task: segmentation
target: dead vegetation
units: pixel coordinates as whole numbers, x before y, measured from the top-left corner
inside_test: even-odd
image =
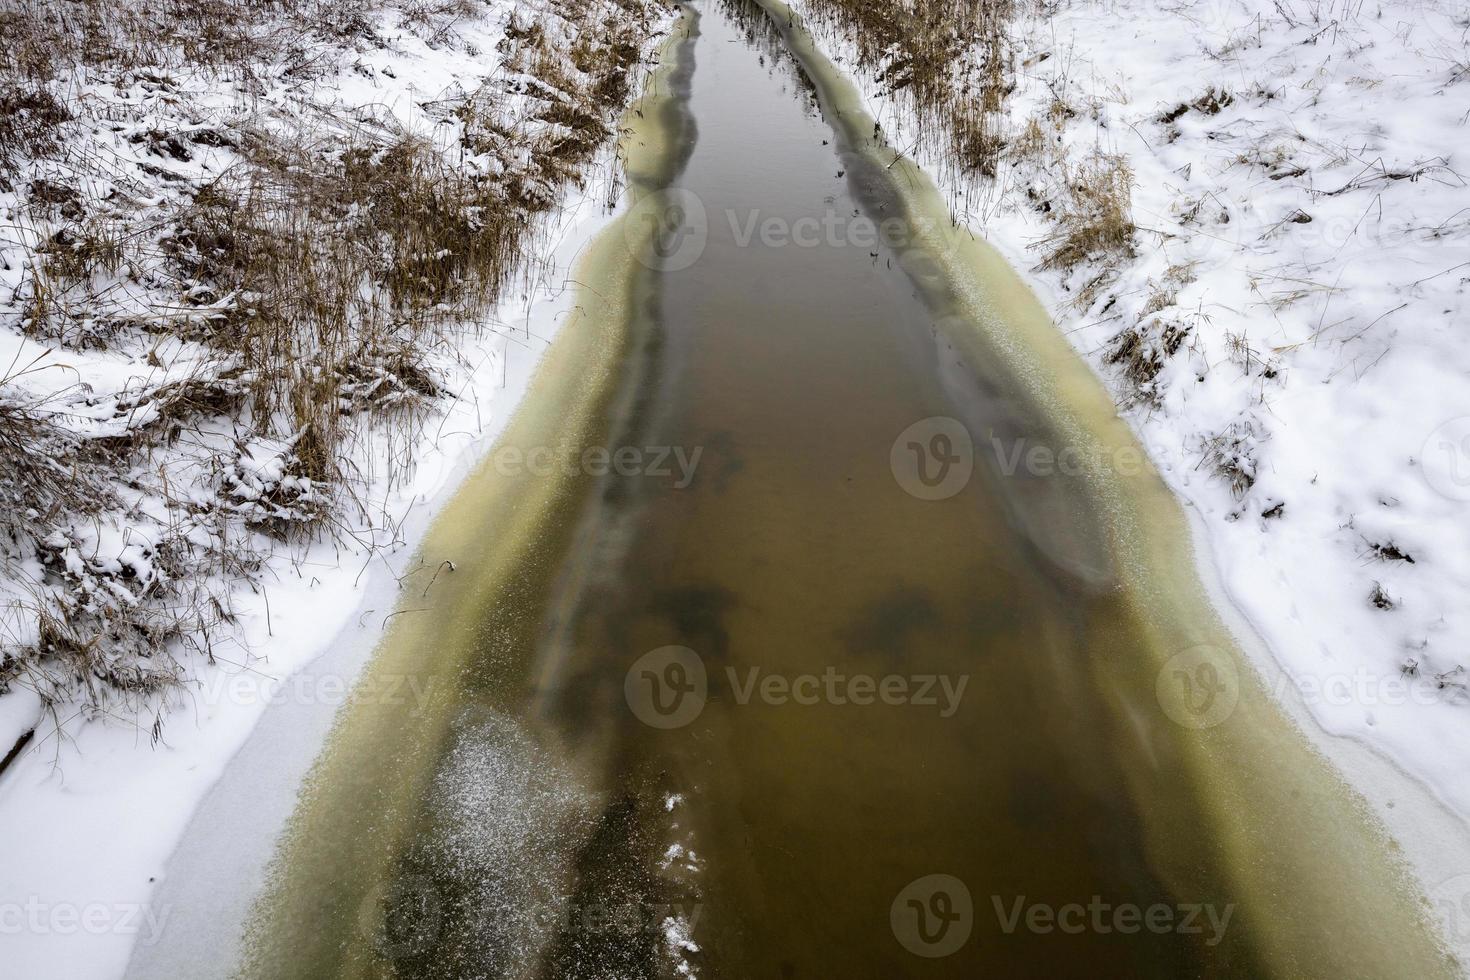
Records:
[[[1068,271],[1089,260],[1107,258],[1115,261],[1133,256],[1135,227],[1131,215],[1132,174],[1125,158],[1119,155],[1096,153],[1066,169],[1065,185],[1068,193],[1064,202],[1053,202],[1051,212],[1058,230],[1034,246],[1043,254],[1042,267]]]
[[[1249,420],[1240,420],[1232,423],[1223,431],[1203,439],[1197,469],[1202,467],[1226,483],[1233,497],[1238,501],[1244,498],[1256,481],[1257,467],[1256,450],[1259,440],[1256,428]]]
[[[1234,97],[1229,91],[1210,86],[1205,89],[1202,95],[1188,102],[1181,102],[1159,114],[1157,121],[1165,125],[1172,124],[1192,110],[1202,115],[1209,116],[1215,115],[1234,103]]]
[[[75,441],[68,433],[31,405],[0,397],[0,463],[8,477],[0,483],[0,534],[11,540],[32,538],[36,529],[48,526],[59,515],[66,512],[87,513],[94,511],[105,501],[101,487],[91,482],[85,469],[63,462],[75,448]]]
[[[57,149],[57,135],[62,125],[71,119],[71,114],[51,92],[24,79],[15,78],[0,83],[0,190],[11,191],[10,175],[18,163],[26,159],[52,153]],[[0,32],[0,43],[5,39],[5,32]]]
[[[1387,542],[1370,542],[1368,544],[1369,556],[1379,561],[1395,561],[1410,564],[1415,564],[1415,559],[1407,552],[1391,541]]]
[[[807,6],[816,21],[827,21],[856,42],[860,66],[872,73],[886,94],[903,99],[917,116],[916,128],[931,155],[959,169],[962,182],[997,177],[1002,159],[1060,178],[1047,180],[1049,191],[1026,190],[1034,208],[1056,223],[1056,231],[1037,244],[1044,268],[1069,271],[1091,260],[1113,267],[1133,256],[1135,228],[1131,215],[1132,175],[1124,156],[1098,151],[1072,159],[1056,140],[1065,122],[1079,113],[1057,92],[1045,117],[1034,116],[1016,133],[1007,132],[1005,101],[1016,85],[1016,46],[1009,27],[1019,8],[1012,0],[907,0],[903,3],[881,4],[850,0],[814,0]],[[1217,112],[1232,99],[1228,93],[1209,90],[1196,101],[1200,112]],[[1044,51],[1028,59],[1028,68],[1051,57]]]
[[[181,572],[180,540],[161,540],[150,546],[135,540],[116,557],[86,547],[69,526],[80,520],[95,521],[121,501],[102,470],[82,460],[77,438],[35,407],[0,398],[0,461],[9,477],[0,488],[0,538],[6,570],[27,584],[31,597],[27,612],[35,617],[34,640],[23,649],[7,644],[0,673],[0,694],[12,683],[29,684],[50,700],[59,700],[63,689],[94,704],[113,693],[151,695],[179,680],[175,642],[196,643],[224,612],[217,602],[211,614],[199,595],[185,596],[191,586]]]
[[[664,9],[657,0],[556,0],[517,8],[498,52],[474,51],[456,27],[487,12],[478,0],[410,0],[375,9],[333,0],[216,0],[113,6],[92,0],[0,0],[0,193],[8,192],[17,220],[6,246],[21,270],[5,318],[37,344],[137,358],[143,371],[118,392],[93,392],[84,385],[34,399],[18,373],[0,380],[0,459],[9,477],[0,494],[0,537],[5,573],[21,590],[0,614],[0,693],[16,682],[35,688],[50,704],[75,698],[101,706],[111,694],[150,696],[180,681],[184,652],[209,648],[231,619],[228,591],[255,576],[277,541],[297,546],[327,535],[366,541],[351,528],[371,519],[357,494],[368,468],[405,465],[408,458],[373,459],[378,432],[401,448],[439,396],[459,338],[538,260],[541,222],[606,147],[638,80],[639,60]],[[483,84],[422,105],[456,134],[449,144],[405,129],[390,113],[367,106],[348,114],[303,95],[387,42],[375,32],[384,10],[431,48],[487,64]],[[221,113],[190,100],[226,92],[238,109]],[[270,90],[294,99],[289,117],[256,100]]]
[[[1013,0],[908,0],[902,3],[872,3],[865,0],[817,0],[810,5],[815,17],[833,20],[855,39],[863,66],[871,68],[888,93],[904,95],[919,114],[922,130],[933,133],[938,147],[968,175],[995,176],[997,165],[1006,144],[1002,112],[1005,97],[1013,90],[1014,54],[1006,26],[1017,10]]]
[[[1157,382],[1166,362],[1176,354],[1189,336],[1192,328],[1178,320],[1150,316],[1116,334],[1104,359],[1105,363],[1119,368],[1125,387],[1125,404],[1144,404],[1158,406],[1162,393]]]

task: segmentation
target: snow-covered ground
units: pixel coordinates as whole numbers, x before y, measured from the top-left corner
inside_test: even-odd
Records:
[[[1022,268],[1076,348],[1106,381],[1170,487],[1195,511],[1225,591],[1268,644],[1274,663],[1257,664],[1278,693],[1305,704],[1327,732],[1361,740],[1422,781],[1464,819],[1470,813],[1470,435],[1470,158],[1470,10],[1458,3],[1273,0],[1066,0],[1022,7],[1010,27],[1016,85],[1002,108],[1007,143],[994,179],[961,177],[903,92],[895,94],[840,29],[797,0],[822,44],[855,77],[891,144],[912,149],[955,201],[957,214]],[[1070,269],[1044,266],[1050,241],[1077,192],[1068,179],[1090,160],[1132,175],[1133,254],[1098,254]],[[1426,883],[1462,941],[1470,937],[1470,882]],[[1145,370],[1126,373],[1140,351]]]
[[[1296,688],[1325,730],[1361,739],[1431,786],[1457,812],[1470,816],[1470,703],[1464,669],[1470,630],[1470,351],[1464,339],[1470,264],[1470,190],[1460,175],[1470,122],[1470,20],[1463,5],[1411,2],[1315,4],[1295,0],[1102,1],[1032,9],[1013,23],[1017,86],[1004,105],[1013,138],[1035,120],[1039,144],[1002,161],[996,180],[952,188],[969,223],[1029,273],[1070,339],[1109,383],[1166,480],[1198,514],[1228,594],[1266,639],[1279,668],[1271,681]],[[272,701],[330,709],[341,702],[371,642],[358,643],[339,669],[293,677],[347,630],[376,630],[394,599],[394,575],[440,502],[495,435],[570,299],[563,281],[580,246],[602,225],[609,188],[600,178],[573,195],[545,239],[553,261],[500,308],[488,330],[458,336],[437,361],[453,397],[363,451],[364,459],[412,446],[414,467],[371,474],[357,490],[375,519],[352,529],[386,550],[320,543],[269,560],[259,592],[232,592],[238,629],[165,713],[160,742],[150,748],[155,713],[144,706],[45,725],[0,781],[0,978],[118,975],[133,944],[154,937],[171,912],[148,904],[161,868],[194,810]],[[305,84],[286,74],[262,79],[250,102],[284,113],[297,99],[386,113],[407,129],[453,141],[432,102],[491,73],[512,3],[496,0],[489,16],[454,25],[485,60],[446,56],[434,37],[390,10],[376,30],[386,43]],[[137,425],[138,415],[120,410],[121,394],[189,374],[191,350],[180,343],[158,355],[176,375],[156,374],[147,350],[59,349],[0,330],[0,361],[33,370],[10,381],[39,397],[83,382],[92,388],[67,413],[74,426]],[[1034,245],[1056,232],[1052,214],[1067,197],[1062,164],[1097,152],[1124,158],[1131,173],[1136,255],[1085,262],[1069,272],[1040,269]],[[241,111],[237,96],[219,97],[203,75],[171,89],[143,79],[123,93],[101,87],[78,97],[107,100],[131,120]],[[954,172],[914,130],[911,110],[848,57],[888,135],[942,175]],[[1168,328],[1183,339],[1141,386],[1122,375],[1118,339],[1126,330],[1163,352]],[[0,755],[43,716],[37,697],[20,687],[0,699]],[[99,529],[88,553],[120,565],[144,553],[122,530]],[[207,167],[229,151],[200,142],[188,167]],[[138,159],[158,168],[161,155],[121,140]]]
[[[337,533],[279,548],[253,576],[212,582],[235,621],[215,633],[211,661],[199,655],[179,665],[188,681],[161,697],[104,699],[85,709],[62,704],[51,714],[30,685],[19,683],[0,699],[0,757],[32,727],[36,735],[0,777],[0,979],[35,980],[120,976],[134,944],[158,941],[174,910],[151,903],[165,865],[192,815],[269,708],[288,704],[324,732],[397,600],[397,579],[437,509],[480,458],[512,411],[574,298],[571,269],[586,243],[608,222],[619,184],[610,143],[587,169],[585,186],[563,188],[561,207],[547,216],[533,243],[540,260],[510,287],[490,316],[471,323],[446,323],[431,361],[441,393],[404,418],[367,426],[350,459],[362,475],[351,487],[360,507],[343,509]],[[538,108],[519,96],[537,83],[502,66],[498,50],[510,27],[542,10],[540,5],[499,0],[452,24],[453,42],[412,17],[410,5],[369,14],[374,43],[359,49],[322,44],[307,83],[279,64],[244,94],[205,72],[176,76],[168,85],[98,86],[78,97],[106,102],[96,117],[121,121],[115,140],[101,127],[91,135],[128,162],[161,167],[128,133],[224,116],[279,123],[308,114],[364,120],[455,148],[463,130],[436,107],[492,84],[507,116]],[[21,335],[19,310],[12,306],[0,331],[0,360],[13,365],[5,394],[24,397],[86,440],[139,425],[138,393],[190,376],[197,363],[185,341],[64,348]],[[132,561],[142,572],[148,561],[147,534],[167,514],[140,492],[132,513],[104,513],[89,540],[56,543],[78,575]],[[153,460],[176,473],[198,463],[221,433],[250,441],[226,421],[215,421],[159,450]],[[193,180],[229,166],[228,149],[205,141],[166,165]],[[5,255],[8,292],[15,295],[36,229],[13,226]],[[241,479],[279,480],[260,438],[241,452],[261,465],[237,471]],[[8,644],[23,645],[36,624],[13,605],[6,624]],[[386,697],[424,697],[408,678]],[[645,38],[645,64],[672,14]],[[282,818],[290,808],[260,800],[261,812]],[[19,577],[7,581],[6,601],[19,596]],[[169,194],[177,178],[159,178],[158,194]],[[325,668],[301,672],[328,652]]]

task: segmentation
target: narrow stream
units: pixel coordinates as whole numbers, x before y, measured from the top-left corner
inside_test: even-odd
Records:
[[[972,246],[949,246],[913,168],[887,148],[827,63],[758,5],[691,7],[629,140],[636,205],[596,256],[601,311],[558,343],[547,382],[426,547],[426,567],[452,556],[457,570],[412,586],[414,603],[373,664],[379,678],[411,673],[439,680],[427,705],[362,701],[341,720],[288,836],[247,941],[242,976],[482,977],[1323,976],[1453,975],[1378,824],[1256,688],[1172,545],[1120,551],[1119,538],[1177,535],[1182,521],[1169,503],[1130,530],[1122,519],[1167,496],[1109,412],[1095,412],[1112,440],[1081,442],[1065,390],[1085,368],[1059,368],[1050,399],[1016,369],[1017,345],[975,311],[975,290],[955,276]],[[988,295],[1032,304],[1022,289],[1000,283]]]

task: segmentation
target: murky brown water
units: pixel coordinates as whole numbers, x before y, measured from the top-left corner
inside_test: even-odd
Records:
[[[1015,373],[1013,352],[986,328],[950,272],[957,258],[920,231],[908,166],[894,167],[829,80],[808,83],[755,9],[703,6],[640,131],[658,165],[634,174],[642,201],[622,227],[647,265],[604,263],[603,287],[623,328],[560,341],[562,378],[538,390],[540,416],[518,420],[477,485],[438,524],[425,567],[452,554],[461,570],[435,584],[429,613],[405,617],[373,670],[436,678],[431,701],[407,708],[365,700],[345,716],[301,809],[254,930],[244,973],[257,976],[753,977],[1337,975],[1346,963],[1412,965],[1416,976],[1446,969],[1375,824],[1259,693],[1206,608],[1137,586],[1170,579],[1130,569],[1112,493],[1159,493],[1129,442],[1077,444],[1056,405]],[[1069,448],[1089,460],[1072,476],[1047,461]],[[1351,849],[1351,860],[1325,860],[1312,844]],[[665,222],[648,250],[646,216]]]
[[[660,834],[696,850],[699,870],[668,883],[676,900],[700,903],[699,958],[718,976],[895,976],[918,971],[965,975],[981,964],[1027,963],[1041,975],[1104,958],[1118,970],[1180,975],[1208,962],[1245,971],[1251,947],[1230,934],[1213,950],[1195,936],[1001,934],[989,896],[1059,905],[1098,896],[1141,907],[1175,900],[1149,867],[1108,714],[1089,689],[1088,648],[1119,623],[1106,597],[1108,556],[1084,536],[1063,538],[1067,562],[1051,561],[1055,540],[1033,540],[1016,512],[1031,511],[1034,477],[1003,475],[985,435],[1052,445],[991,364],[963,364],[932,324],[948,312],[925,304],[895,251],[868,239],[873,214],[903,214],[876,174],[857,174],[788,68],[777,69],[721,15],[703,17],[690,103],[700,136],[671,203],[704,208],[703,251],[691,266],[691,239],[671,236],[662,289],[660,365],[617,444],[703,450],[691,485],[639,475],[608,481],[602,518],[617,541],[574,556],[565,613],[537,687],[537,717],[605,779],[614,806],[632,808],[619,832]],[[907,883],[938,871],[967,883],[977,904],[973,941],[955,956],[926,964],[894,941],[890,907]],[[972,478],[945,500],[916,498],[895,477],[890,451],[903,431],[931,417],[961,419],[982,443]],[[696,718],[670,731],[645,725],[626,704],[625,672],[646,653],[671,644],[694,651],[707,678],[708,700]],[[589,895],[633,902],[646,884],[600,868],[621,861],[630,841],[594,839]],[[676,699],[658,657],[635,681],[634,697]],[[803,701],[741,693],[771,675],[776,685],[808,675]],[[1186,899],[1225,908],[1231,895],[1213,883]],[[872,705],[850,703],[852,676],[873,678]],[[1090,524],[1085,499],[1068,500],[1077,527]],[[662,793],[683,797],[666,827]],[[912,437],[926,454],[941,423]],[[890,705],[873,696],[885,677],[895,702]],[[925,459],[930,479],[940,479],[942,460]]]

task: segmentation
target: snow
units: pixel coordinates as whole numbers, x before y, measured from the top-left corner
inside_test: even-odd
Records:
[[[532,972],[544,953],[544,945],[557,935],[556,926],[577,928],[576,911],[566,907],[575,883],[576,842],[584,842],[597,827],[598,794],[582,784],[576,769],[530,737],[519,721],[472,709],[455,721],[454,744],[429,793],[435,828],[420,845],[426,853],[418,862],[428,873],[446,877],[466,889],[442,915],[448,920],[444,928],[431,931],[428,940],[447,952],[437,965],[451,967],[462,975],[511,976]]]
[[[286,567],[255,596],[238,596],[242,650],[267,651],[269,659],[247,663],[224,654],[166,717],[162,742],[150,749],[148,732],[135,717],[68,718],[58,731],[42,725],[33,742],[0,781],[0,840],[28,842],[23,849],[7,845],[0,869],[0,912],[34,901],[49,909],[83,908],[95,903],[162,915],[175,909],[153,909],[148,899],[197,808],[268,710],[285,703],[326,721],[344,701],[397,599],[395,574],[405,570],[434,513],[488,448],[529,381],[530,371],[568,307],[571,293],[559,288],[546,290],[525,303],[533,344],[512,352],[503,338],[489,337],[475,354],[484,368],[466,373],[464,390],[441,422],[445,436],[421,446],[414,478],[389,490],[376,486],[378,510],[408,517],[397,526],[401,542],[391,555],[378,554],[365,567],[325,545]],[[4,956],[0,976],[37,980],[119,976],[141,931],[110,927],[94,932],[16,929],[0,919]],[[577,203],[581,223],[570,223],[556,264],[562,275],[568,272],[578,250],[606,222],[593,194]],[[0,737],[17,735],[40,720],[39,701],[20,690],[0,699]],[[299,670],[354,636],[356,657],[298,682]],[[504,387],[498,358],[514,360]],[[279,760],[287,774],[292,759]]]
[[[1027,206],[1024,190],[1055,196],[1056,167],[1003,164],[998,181],[967,186],[917,138],[908,107],[856,72],[889,136],[946,179],[971,226],[1002,249],[1033,283],[1079,351],[1125,402],[1127,391],[1106,356],[1118,331],[1160,314],[1190,326],[1188,343],[1160,372],[1157,405],[1133,404],[1125,412],[1167,482],[1194,512],[1224,590],[1267,642],[1272,660],[1259,665],[1283,694],[1295,691],[1326,731],[1360,740],[1426,783],[1462,816],[1470,816],[1470,715],[1463,670],[1470,627],[1470,351],[1464,340],[1470,261],[1470,192],[1461,178],[1470,96],[1464,7],[1430,2],[1316,4],[1293,0],[1069,2],[1015,23],[1019,86],[1006,102],[1013,132],[1061,94],[1078,112],[1052,133],[1048,153],[1077,158],[1095,147],[1127,158],[1139,250],[1082,310],[1074,300],[1100,264],[1068,274],[1038,269],[1033,245],[1053,230],[1048,218]],[[152,906],[160,875],[190,819],[267,711],[286,704],[324,731],[394,600],[394,578],[435,511],[496,435],[570,299],[562,283],[578,250],[602,225],[606,188],[596,183],[575,194],[549,240],[556,259],[534,288],[506,303],[495,319],[526,333],[482,332],[450,364],[458,397],[418,432],[418,463],[407,480],[375,479],[367,489],[375,512],[390,515],[397,548],[365,561],[325,544],[273,565],[261,592],[235,596],[243,636],[171,712],[160,743],[150,749],[151,715],[67,716],[58,730],[45,726],[0,781],[0,976],[32,979],[120,976],[132,948],[190,910]],[[420,131],[433,130],[420,101],[472,80],[481,67],[444,56],[390,23],[380,30],[393,40],[313,94]],[[36,393],[83,383],[94,393],[75,426],[118,426],[117,393],[160,378],[128,352],[58,351],[0,330],[0,358]],[[1253,458],[1254,483],[1240,499],[1202,462],[1211,439],[1233,431]],[[82,550],[57,541],[73,574],[85,574],[88,558],[142,567],[142,546],[113,529]],[[0,750],[42,718],[38,699],[21,690],[0,698]],[[253,446],[239,475],[244,500],[281,460]],[[129,91],[86,93],[164,110],[170,96],[139,84]],[[1233,98],[1213,115],[1195,108],[1162,122],[1213,85]],[[503,17],[463,26],[481,51],[493,51]],[[1166,306],[1144,312],[1179,265],[1192,266]],[[195,352],[173,340],[170,377],[185,377]],[[259,801],[267,829],[290,809],[284,798]],[[684,920],[664,924],[670,944],[692,950]],[[288,93],[274,87],[259,98],[289,116]],[[288,682],[313,661],[330,663],[305,686]],[[210,99],[208,84],[195,78],[190,98]],[[290,764],[304,770],[311,748],[303,744]],[[1369,600],[1378,588],[1394,605],[1382,610]],[[239,111],[222,96],[211,111]]]
[[[379,464],[388,437],[375,432],[362,448],[364,517],[350,529],[374,549],[325,540],[270,558],[255,590],[240,584],[231,597],[239,631],[214,647],[215,663],[190,662],[191,682],[168,704],[156,729],[152,705],[115,705],[100,714],[64,708],[56,725],[33,693],[18,686],[0,700],[0,756],[33,726],[36,736],[0,779],[0,979],[43,980],[121,976],[135,946],[155,943],[169,924],[172,942],[197,910],[156,901],[169,859],[197,810],[269,712],[285,716],[290,728],[272,762],[278,796],[247,801],[261,817],[256,850],[240,842],[257,872],[289,811],[293,794],[397,600],[396,581],[438,509],[487,451],[522,394],[574,298],[571,269],[588,242],[607,224],[614,169],[608,147],[583,188],[570,188],[538,238],[545,264],[514,285],[489,321],[459,335],[457,350],[438,365],[453,397],[438,400],[408,437],[414,464],[389,472]],[[472,88],[496,65],[494,58],[447,57],[384,12],[375,27],[384,44],[362,55],[360,67],[313,81],[309,97],[347,114],[394,119],[404,130],[432,135],[442,121],[427,117],[420,103],[457,87]],[[179,341],[165,373],[125,350],[54,350],[0,329],[0,359],[31,371],[14,380],[41,398],[82,381],[90,389],[84,412],[71,412],[67,423],[90,433],[115,423],[119,398],[137,399],[138,382],[189,376],[190,351]],[[67,539],[55,542],[72,574],[129,563],[148,575],[134,525],[100,523],[83,550]],[[240,500],[249,501],[266,482],[280,479],[281,456],[258,442],[243,451],[233,474]],[[479,52],[494,52],[515,2],[496,0],[483,19],[457,23],[456,30]],[[188,93],[194,105],[231,102],[200,77]],[[220,887],[232,868],[233,841],[222,841],[217,861],[221,877],[201,884]],[[286,120],[296,95],[272,87],[259,101],[282,106],[277,120]],[[233,939],[238,919],[222,924],[224,939]],[[8,623],[14,641],[25,625]]]
[[[1327,731],[1364,738],[1429,783],[1462,814],[1470,814],[1470,710],[1462,670],[1470,640],[1470,492],[1470,446],[1441,430],[1470,415],[1470,352],[1464,342],[1470,254],[1470,188],[1452,167],[1462,159],[1470,103],[1465,8],[1424,2],[1338,7],[1298,3],[1145,4],[1127,17],[1106,18],[1088,4],[1065,8],[1046,24],[1030,24],[1029,44],[1052,51],[1098,92],[1114,93],[1078,140],[1094,139],[1129,158],[1136,180],[1134,207],[1142,254],[1109,290],[1120,297],[1109,318],[1057,310],[1079,328],[1069,334],[1092,362],[1171,265],[1194,262],[1194,281],[1179,288],[1173,308],[1196,326],[1190,352],[1165,368],[1163,406],[1128,416],[1172,487],[1200,513],[1229,594],[1267,640],[1281,667]],[[1199,463],[1204,440],[1235,425],[1250,430],[1256,449],[1255,484],[1241,501]],[[1184,113],[1173,140],[1158,114],[1199,96],[1211,82],[1236,96],[1219,114]],[[1178,215],[1204,198],[1231,220],[1202,229]],[[1047,78],[1044,61],[1011,111],[1039,103]],[[1024,243],[1029,223],[1019,215],[996,229],[998,240]],[[1398,604],[1385,612],[1368,600],[1379,584]],[[1396,548],[1414,561],[1385,558],[1374,547]]]
[[[995,180],[963,178],[916,121],[912,105],[857,64],[856,48],[800,0],[792,5],[857,84],[891,144],[912,150],[954,202],[957,215],[1020,268],[1078,351],[1104,381],[1169,486],[1191,510],[1206,570],[1269,649],[1256,665],[1282,701],[1304,704],[1324,732],[1358,741],[1430,788],[1463,822],[1470,814],[1470,701],[1465,670],[1470,656],[1470,377],[1466,298],[1470,277],[1470,190],[1463,175],[1470,117],[1470,21],[1463,4],[1396,0],[1370,4],[1287,0],[1141,0],[1127,4],[1073,0],[1024,8],[1011,27],[1018,81],[1003,110],[1011,136],[1037,119],[1045,142],[1033,160],[1002,157]],[[1035,202],[1065,201],[1061,164],[1097,153],[1121,156],[1132,175],[1136,256],[1088,261],[1072,272],[1040,268],[1038,248],[1057,227]],[[1120,330],[1152,322],[1180,323],[1191,330],[1177,355],[1166,359],[1150,398],[1140,399],[1108,360]],[[1255,482],[1239,496],[1212,467],[1212,446],[1234,453]],[[1218,112],[1206,93],[1230,93]],[[1446,899],[1460,905],[1470,890],[1461,887]]]

